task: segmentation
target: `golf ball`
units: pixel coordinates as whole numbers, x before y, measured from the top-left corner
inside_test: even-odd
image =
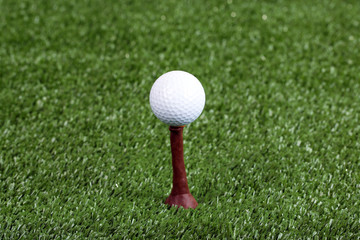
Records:
[[[159,120],[170,126],[181,126],[189,124],[198,118],[202,112],[205,104],[205,93],[201,84],[197,78],[191,74],[183,71],[171,71],[164,74],[157,79],[153,85],[150,92],[150,105],[153,112]]]

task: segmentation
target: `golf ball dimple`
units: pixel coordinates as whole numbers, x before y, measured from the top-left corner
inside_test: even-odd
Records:
[[[172,126],[182,126],[191,123],[199,117],[205,105],[205,93],[201,84],[197,78],[191,74],[183,71],[171,71],[160,76],[153,85],[150,92],[150,105],[152,110],[156,117],[166,124]]]

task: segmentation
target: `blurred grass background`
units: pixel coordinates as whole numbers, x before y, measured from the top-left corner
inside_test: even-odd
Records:
[[[360,237],[360,144],[359,140],[360,88],[360,1],[319,1],[132,1],[60,1],[0,0],[0,239],[25,238],[156,238],[252,238],[337,238],[352,239]],[[203,84],[208,99],[201,118],[184,128],[185,160],[191,191],[199,203],[197,210],[169,209],[163,203],[170,192],[172,175],[168,128],[152,114],[148,101],[149,92],[153,83],[161,74],[176,69],[187,71],[195,75]]]

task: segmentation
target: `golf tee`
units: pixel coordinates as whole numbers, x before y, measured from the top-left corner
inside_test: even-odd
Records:
[[[177,127],[170,126],[169,131],[170,129],[170,137],[172,156],[173,178],[173,185],[171,193],[165,203],[172,206],[176,206],[180,207],[181,206],[185,208],[195,208],[198,204],[194,198],[190,193],[187,180],[184,160],[183,147],[183,126]]]

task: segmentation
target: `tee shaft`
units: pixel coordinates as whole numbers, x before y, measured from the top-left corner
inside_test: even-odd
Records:
[[[170,134],[171,148],[172,156],[173,178],[173,186],[171,194],[174,195],[189,193],[190,193],[188,186],[184,161],[183,146],[183,127],[170,127],[169,129],[171,133]]]

